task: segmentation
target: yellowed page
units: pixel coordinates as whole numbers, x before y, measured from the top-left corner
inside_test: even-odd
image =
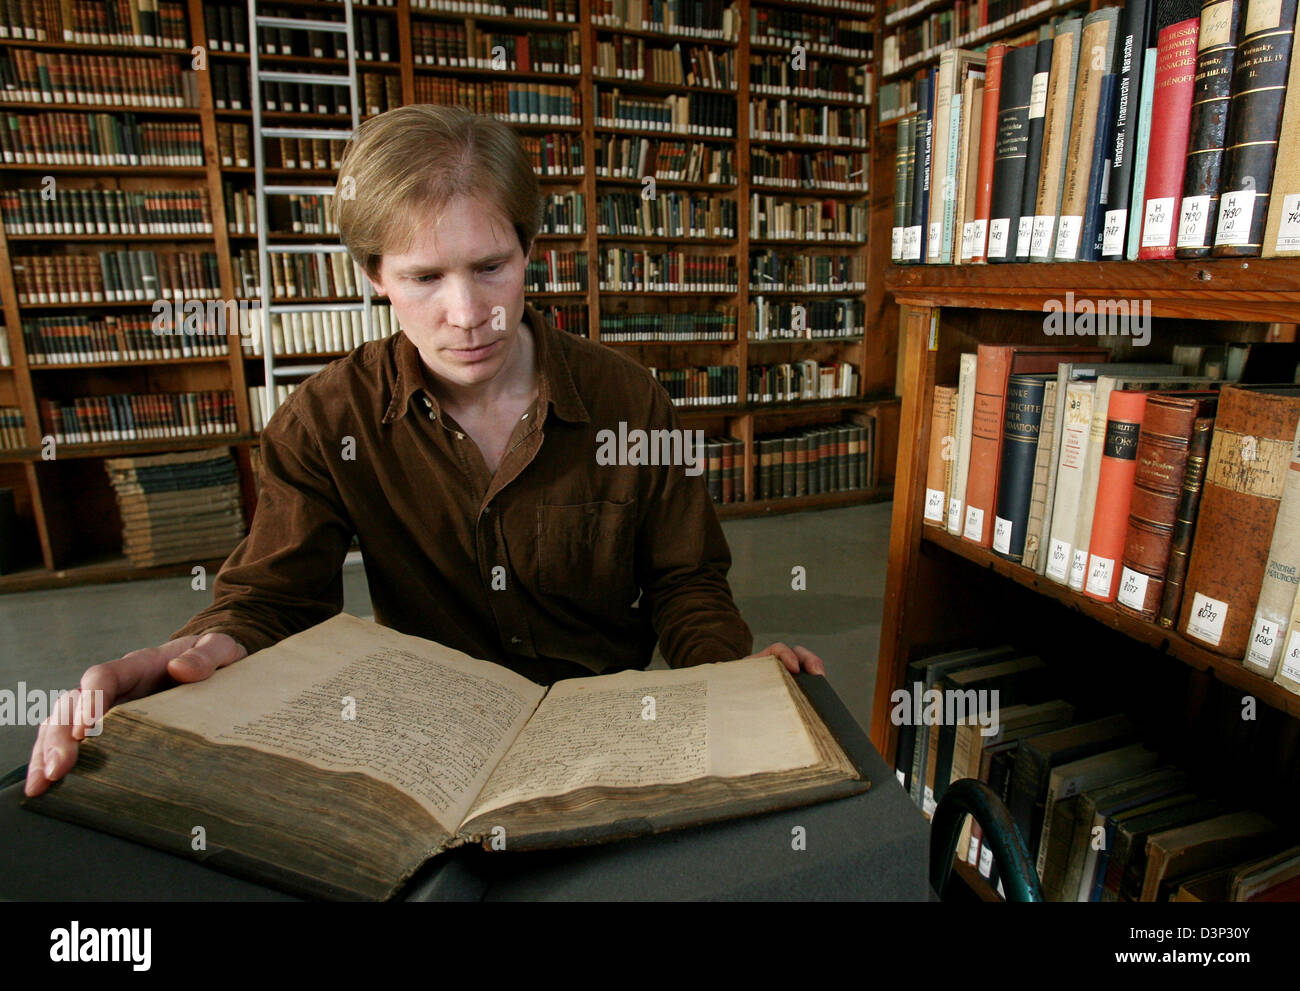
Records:
[[[818,762],[818,753],[791,699],[777,659],[767,656],[668,671],[625,672],[601,677],[566,680],[556,683],[491,777],[467,819],[518,802],[563,794],[586,786],[631,787],[677,783],[713,776],[728,777],[806,767]]]
[[[421,804],[450,832],[454,832],[471,802],[545,694],[544,688],[502,667],[343,613],[216,672],[210,679],[123,704],[122,708],[156,722],[193,731],[216,743],[242,745],[293,758],[329,771],[357,771],[395,786]]]

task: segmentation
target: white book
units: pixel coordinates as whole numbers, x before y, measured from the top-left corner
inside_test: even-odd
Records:
[[[952,434],[956,441],[952,471],[952,486],[947,518],[947,529],[950,534],[961,536],[966,486],[968,478],[977,363],[977,354],[965,353],[960,356],[960,365],[957,404]]]

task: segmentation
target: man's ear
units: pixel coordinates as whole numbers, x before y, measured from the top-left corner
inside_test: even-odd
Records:
[[[366,279],[370,284],[373,290],[374,295],[383,296],[387,295],[386,291],[377,279],[377,274],[372,276],[370,272],[365,272],[364,275]]]

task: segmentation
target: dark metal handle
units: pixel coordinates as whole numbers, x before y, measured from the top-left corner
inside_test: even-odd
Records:
[[[932,816],[930,839],[930,884],[942,900],[945,895],[962,826],[968,814],[974,816],[983,831],[983,842],[990,846],[1002,877],[1007,900],[1018,902],[1040,902],[1044,900],[1035,865],[1031,862],[1020,833],[1000,797],[987,784],[967,777],[950,784]]]

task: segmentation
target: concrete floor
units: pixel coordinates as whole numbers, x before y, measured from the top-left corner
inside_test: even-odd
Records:
[[[885,581],[891,506],[884,504],[724,522],[733,557],[730,579],[736,600],[755,634],[756,650],[776,641],[807,646],[824,659],[830,683],[863,727],[869,729]],[[87,666],[160,641],[211,601],[211,591],[190,591],[189,576],[0,596],[0,690],[16,691],[21,680],[29,691],[74,687]],[[0,774],[26,762],[36,734],[34,727],[0,725]],[[371,610],[363,569],[359,564],[345,568],[345,610],[365,617]],[[791,590],[793,567],[806,569],[806,591]]]

